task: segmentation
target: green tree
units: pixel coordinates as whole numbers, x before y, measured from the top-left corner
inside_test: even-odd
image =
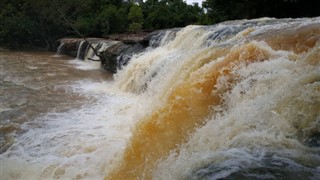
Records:
[[[293,18],[298,17],[303,17],[320,16],[320,1],[304,0],[227,0],[229,1],[221,0],[205,0],[202,5],[206,10],[206,14],[204,18],[206,24],[210,24],[228,20],[239,19],[249,19],[263,17],[274,17],[278,18],[291,17]]]
[[[143,16],[141,7],[139,5],[132,3],[132,5],[129,12],[128,16],[128,20],[130,21],[129,29],[127,29],[131,32],[136,32],[141,30],[142,28],[143,20]]]
[[[201,15],[202,17],[203,12],[202,8],[200,8],[198,4],[190,5],[186,4],[183,0],[146,0],[142,5],[143,14],[145,19],[144,28],[151,30],[158,29],[177,27],[182,27],[191,24],[197,24],[200,20]]]
[[[0,11],[0,18],[1,25],[0,29],[1,45],[6,46],[12,48],[21,48],[40,47],[44,47],[48,49],[53,49],[55,44],[56,35],[61,34],[61,28],[57,27],[55,23],[49,22],[45,19],[47,17],[41,15],[38,10],[34,6],[33,1],[19,0],[14,1],[7,1],[1,2],[2,11]]]

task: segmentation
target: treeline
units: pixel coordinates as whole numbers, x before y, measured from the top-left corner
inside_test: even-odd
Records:
[[[198,4],[188,5],[182,0],[75,0],[0,0],[0,45],[12,48],[20,48],[43,47],[52,50],[56,48],[56,39],[63,37],[76,37],[80,33],[75,33],[75,29],[85,36],[100,37],[108,34],[144,31],[176,27],[182,27],[191,24],[211,24],[233,19],[248,19],[260,17],[279,17],[277,18],[290,17],[317,16],[320,14],[319,1],[315,2],[308,0],[205,0],[202,4],[202,6]]]
[[[0,27],[1,45],[13,48],[45,47],[48,49],[56,49],[56,39],[67,36],[79,36],[73,31],[76,29],[85,36],[100,37],[104,35],[116,33],[135,32],[143,30],[151,31],[157,29],[185,26],[189,24],[195,24],[199,22],[199,17],[204,11],[197,5],[188,5],[182,0],[148,0],[144,2],[142,0],[138,1],[118,0],[24,0],[0,0],[0,5],[1,9],[0,16],[1,25]]]
[[[203,8],[207,10],[203,23],[208,24],[215,23],[228,20],[239,19],[250,19],[262,17],[288,18],[309,17],[314,17],[320,15],[320,0],[207,0],[202,3]]]

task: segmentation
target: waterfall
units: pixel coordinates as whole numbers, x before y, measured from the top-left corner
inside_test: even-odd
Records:
[[[81,60],[83,60],[85,55],[86,50],[88,46],[88,43],[85,41],[80,41],[79,45],[78,46],[77,54],[76,59]]]
[[[98,56],[95,54],[94,50],[90,47],[88,43],[90,43],[93,48],[99,53],[101,53],[107,49],[109,47],[114,44],[115,44],[115,41],[110,41],[99,39],[87,39],[87,41],[85,41],[83,40],[78,42],[77,47],[76,60],[93,61],[98,61],[100,60]]]
[[[320,18],[308,19],[286,19],[282,20],[263,18],[255,20],[231,21],[212,26],[189,26],[177,32],[173,40],[133,58],[126,67],[115,75],[115,86],[124,91],[144,97],[148,105],[145,110],[145,115],[139,122],[119,164],[106,178],[111,179],[215,179],[231,177],[260,177],[259,172],[255,172],[255,168],[265,169],[273,174],[269,177],[278,178],[297,171],[303,177],[316,177],[319,173],[320,157],[319,149],[315,149],[308,142],[318,135],[320,98],[319,94],[320,82],[319,64],[320,38]],[[288,166],[294,169],[284,168]]]
[[[135,56],[139,56],[140,53],[145,52],[160,46],[163,46],[168,43],[174,39],[176,34],[179,29],[171,29],[167,30],[163,30],[152,33],[145,39],[140,42],[139,41],[135,41],[131,43],[125,43],[118,41],[107,40],[94,38],[90,38],[85,41],[80,41],[77,45],[77,52],[76,59],[95,64],[96,68],[101,66],[96,62],[89,62],[92,61],[100,61],[100,57],[96,55],[95,51],[104,55],[106,61],[101,61],[102,68],[110,72],[114,73],[118,70],[122,70],[122,67],[126,66],[131,59]],[[92,44],[90,47],[88,43]],[[95,49],[93,51],[92,47]]]
[[[61,43],[57,49],[56,55],[57,53],[57,55],[61,55],[63,50],[63,48],[65,44],[66,43]]]
[[[79,58],[85,61],[73,60],[74,66],[67,61],[53,61],[42,53],[34,58],[25,52],[14,54],[14,61],[10,61],[8,52],[0,54],[4,66],[0,66],[4,75],[1,80],[4,85],[5,102],[2,112],[5,123],[0,129],[11,134],[14,138],[6,140],[11,146],[0,155],[3,179],[76,179],[152,179],[156,180],[199,179],[319,179],[320,173],[320,17],[314,18],[286,19],[263,18],[259,19],[230,21],[208,26],[193,25],[178,29],[159,31],[151,35],[146,43],[129,44],[101,39],[88,39],[94,48],[108,57],[114,73],[113,77],[100,70],[100,62],[94,52],[83,43],[78,43]],[[10,119],[19,114],[25,123],[21,124],[14,119]],[[41,114],[35,113],[32,109],[38,110]],[[12,92],[22,96],[12,96]],[[20,134],[14,132],[21,128]],[[32,62],[27,67],[25,62]]]
[[[94,50],[92,48],[96,49],[97,51],[97,46],[100,44],[96,43],[92,43],[91,46],[93,47],[88,46],[85,54],[84,61],[93,60],[97,60],[96,57]]]
[[[167,29],[169,30],[165,30],[157,31],[155,32],[150,35],[151,37],[149,44],[150,47],[155,48],[161,46],[163,46],[169,42],[174,39],[176,34],[179,29]]]
[[[63,53],[63,49],[65,45],[65,43],[61,43],[57,49],[56,54],[53,56],[57,57],[61,56]]]

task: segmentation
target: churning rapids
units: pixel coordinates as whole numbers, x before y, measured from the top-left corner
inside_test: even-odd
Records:
[[[177,32],[174,37],[163,34],[159,48],[147,48],[144,52],[134,55],[129,64],[111,78],[101,70],[92,68],[91,64],[77,60],[68,60],[64,57],[51,57],[47,54],[34,54],[26,52],[1,52],[1,149],[1,179],[164,179],[313,179],[320,178],[320,17],[308,19],[275,19],[265,18],[253,20],[232,21],[210,26],[188,26]]]

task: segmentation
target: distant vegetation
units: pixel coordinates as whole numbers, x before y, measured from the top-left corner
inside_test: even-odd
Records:
[[[24,48],[41,47],[49,49],[56,49],[56,39],[67,36],[72,37],[77,36],[74,30],[74,27],[85,36],[89,36],[100,37],[108,34],[145,31],[176,27],[182,27],[191,24],[212,24],[227,20],[236,19],[248,19],[260,17],[305,17],[318,16],[320,13],[320,5],[319,1],[307,0],[206,0],[201,4],[188,5],[182,0],[147,0],[143,2],[142,0],[49,0],[0,0],[0,45],[12,48]]]

